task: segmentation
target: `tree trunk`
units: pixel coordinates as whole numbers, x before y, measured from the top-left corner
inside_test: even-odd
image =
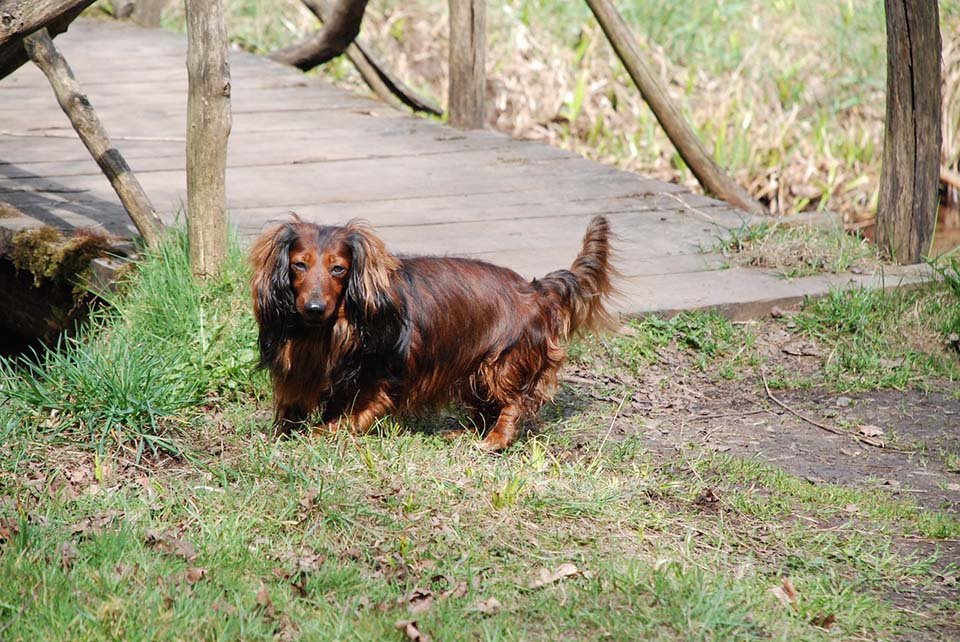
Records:
[[[681,115],[679,110],[661,86],[642,58],[635,40],[627,25],[610,0],[585,0],[638,89],[681,156],[706,191],[748,212],[759,215],[767,214],[765,208],[720,168],[703,146],[696,134]]]
[[[482,129],[486,120],[485,101],[485,0],[449,0],[449,60],[448,121],[450,125],[463,129]]]
[[[902,263],[918,263],[929,249],[935,227],[938,198],[941,135],[940,124],[941,93],[940,66],[941,42],[937,1],[885,0],[887,28],[887,86],[886,123],[876,229],[877,245],[890,257]]]
[[[320,31],[294,44],[270,54],[271,59],[297,67],[305,71],[324,63],[342,54],[358,35],[368,0],[338,0]]]
[[[229,64],[227,57],[228,43],[223,14],[222,0],[186,0],[186,9],[188,44],[187,60],[188,88],[186,160],[188,204],[187,217],[191,267],[194,274],[202,277],[214,275],[220,270],[226,255],[227,243],[227,222],[225,176],[228,138],[231,126],[230,96],[231,92]]]
[[[163,225],[147,196],[121,154],[112,144],[101,122],[66,61],[55,47],[45,28],[31,34],[23,40],[29,56],[49,80],[59,103],[80,138],[107,177],[144,241],[149,246],[156,245]]]
[[[4,78],[26,63],[29,59],[23,44],[23,34],[9,39],[4,45],[0,45],[0,79]],[[57,14],[44,24],[51,38],[67,30],[70,23],[88,6],[95,0],[84,0],[80,2],[72,2],[68,4],[70,8]],[[0,7],[4,6],[2,0],[0,0]],[[0,8],[0,13],[1,15],[4,10]]]

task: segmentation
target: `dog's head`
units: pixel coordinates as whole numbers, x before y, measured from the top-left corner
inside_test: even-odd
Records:
[[[321,328],[339,319],[346,319],[355,324],[367,321],[390,304],[393,273],[399,268],[399,261],[387,251],[382,241],[361,223],[353,222],[344,227],[320,226],[304,222],[295,216],[291,221],[266,230],[252,247],[250,255],[253,268],[252,286],[254,310],[260,329],[261,356],[268,364],[291,330],[298,327]]]

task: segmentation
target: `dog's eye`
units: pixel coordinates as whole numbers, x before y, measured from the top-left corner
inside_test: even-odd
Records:
[[[336,265],[331,268],[331,274],[335,276],[340,276],[344,274],[346,270],[342,265]]]
[[[292,263],[292,266],[294,270],[302,272],[307,270],[307,266],[304,262],[300,261]]]

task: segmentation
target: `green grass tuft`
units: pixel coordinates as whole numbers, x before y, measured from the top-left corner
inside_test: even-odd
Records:
[[[82,443],[99,451],[126,445],[141,453],[144,449],[180,452],[176,438],[185,420],[183,409],[200,407],[206,397],[229,395],[248,386],[256,359],[254,326],[247,301],[246,271],[240,246],[233,241],[223,277],[200,285],[191,277],[185,233],[174,231],[157,249],[148,251],[137,267],[120,285],[121,294],[111,297],[108,307],[94,313],[86,325],[45,352],[14,360],[0,359],[0,400],[7,402],[0,410],[0,419],[17,423],[39,435]]]

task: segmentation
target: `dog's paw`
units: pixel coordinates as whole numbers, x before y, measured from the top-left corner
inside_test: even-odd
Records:
[[[492,453],[499,453],[504,451],[510,444],[499,435],[492,433],[480,442],[479,442],[478,447],[482,450]]]

